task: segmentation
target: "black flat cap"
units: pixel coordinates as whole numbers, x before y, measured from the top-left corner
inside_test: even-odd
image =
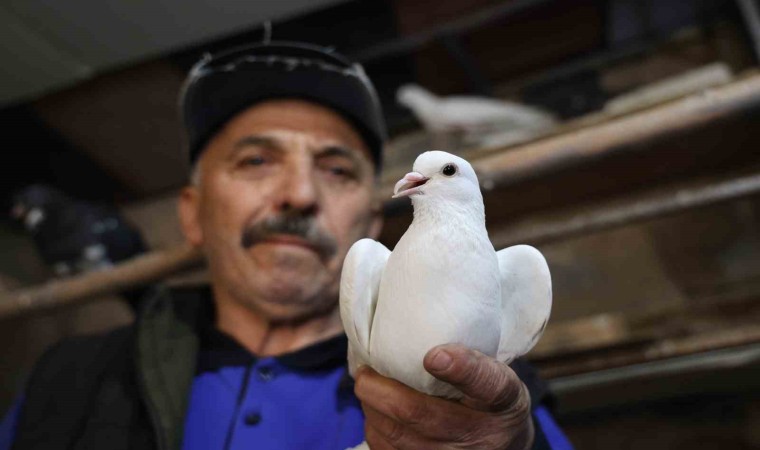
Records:
[[[377,170],[381,167],[383,144],[387,138],[386,126],[376,91],[361,66],[330,49],[302,43],[286,42],[271,42],[232,49],[214,56],[206,56],[193,67],[186,80],[180,99],[180,106],[188,140],[190,163],[194,162],[213,135],[236,114],[258,102],[279,98],[297,98],[311,101],[331,108],[348,120],[362,136],[371,151]]]

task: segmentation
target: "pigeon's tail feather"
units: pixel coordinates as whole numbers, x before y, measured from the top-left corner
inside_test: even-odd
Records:
[[[381,276],[390,252],[385,246],[371,239],[362,239],[354,244],[349,251],[345,259],[341,277],[340,294],[340,308],[341,318],[349,343],[349,370],[352,377],[359,365],[369,364],[369,345],[371,328],[378,296]]]
[[[552,296],[551,278],[548,266],[542,254],[535,248],[525,245],[517,245],[497,252],[502,285],[502,312],[504,316],[500,343],[497,358],[501,361],[509,361],[526,353],[536,344],[543,333],[551,312]]]
[[[403,106],[411,110],[417,119],[423,124],[426,129],[439,129],[443,123],[440,117],[440,102],[438,97],[434,94],[421,86],[413,84],[407,84],[399,88],[396,95],[397,102]]]
[[[434,108],[439,99],[432,93],[421,86],[414,84],[407,84],[402,86],[397,90],[396,97],[398,103],[417,112],[420,108],[427,109]]]

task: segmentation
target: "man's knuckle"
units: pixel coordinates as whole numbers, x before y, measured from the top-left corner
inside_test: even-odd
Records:
[[[483,386],[487,384],[488,374],[480,360],[473,358],[458,365],[454,366],[456,382],[457,385],[466,390],[473,391],[478,391],[483,389]]]
[[[395,446],[400,444],[403,440],[406,434],[406,429],[402,424],[395,421],[390,421],[387,428],[386,433],[386,440]]]
[[[504,428],[503,424],[495,421],[490,421],[486,426],[473,429],[463,435],[457,440],[460,445],[465,448],[488,449],[502,449],[506,448],[509,441],[508,431]]]
[[[367,426],[369,427],[365,427],[365,439],[372,449],[381,449],[388,448],[389,446],[382,433],[379,432],[376,428]]]
[[[481,384],[485,375],[483,366],[478,359],[473,358],[469,360],[467,364],[464,364],[461,370],[463,382],[466,384],[475,386]]]
[[[486,449],[500,449],[504,447],[497,444],[501,443],[491,435],[479,435],[476,439],[472,441],[471,448]]]
[[[530,394],[526,385],[520,381],[518,383],[520,387],[518,391],[517,396],[512,409],[515,415],[522,419],[526,419],[530,417],[531,403]]]
[[[489,404],[496,409],[511,409],[516,401],[516,397],[518,396],[517,391],[512,385],[506,385],[493,392],[492,396],[489,400]]]
[[[527,389],[522,381],[516,378],[505,377],[500,380],[499,389],[494,390],[493,395],[489,402],[492,407],[500,410],[504,409],[516,412],[521,412],[530,408],[530,401]]]
[[[398,419],[408,425],[417,425],[424,421],[429,414],[425,405],[415,402],[411,402],[404,405],[397,405],[395,414]]]
[[[482,439],[483,432],[480,427],[472,427],[465,430],[461,433],[454,437],[454,442],[461,444],[468,445],[475,444],[479,443]]]

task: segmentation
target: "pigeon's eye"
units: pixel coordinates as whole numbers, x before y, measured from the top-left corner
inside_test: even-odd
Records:
[[[450,177],[456,174],[457,173],[457,169],[456,165],[452,164],[448,164],[443,167],[442,171],[443,175]]]

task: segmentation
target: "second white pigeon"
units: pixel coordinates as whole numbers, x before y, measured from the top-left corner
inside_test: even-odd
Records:
[[[394,197],[410,197],[414,208],[413,222],[392,252],[375,240],[363,239],[353,245],[344,262],[340,292],[340,313],[349,342],[349,368],[352,376],[360,365],[369,365],[381,374],[398,380],[415,389],[428,394],[450,398],[461,398],[461,393],[452,386],[434,378],[424,369],[422,361],[426,353],[435,346],[447,343],[459,343],[507,363],[530,350],[541,336],[549,318],[552,300],[551,278],[546,261],[537,249],[520,244],[496,252],[486,232],[483,200],[475,171],[466,160],[443,151],[430,151],[419,155],[411,171],[395,185]]]
[[[474,132],[530,130],[541,130],[550,128],[556,125],[556,120],[553,115],[539,108],[515,102],[492,98],[473,96],[458,96],[440,97],[418,85],[406,84],[399,88],[396,95],[398,103],[410,109],[428,131],[469,130]]]

